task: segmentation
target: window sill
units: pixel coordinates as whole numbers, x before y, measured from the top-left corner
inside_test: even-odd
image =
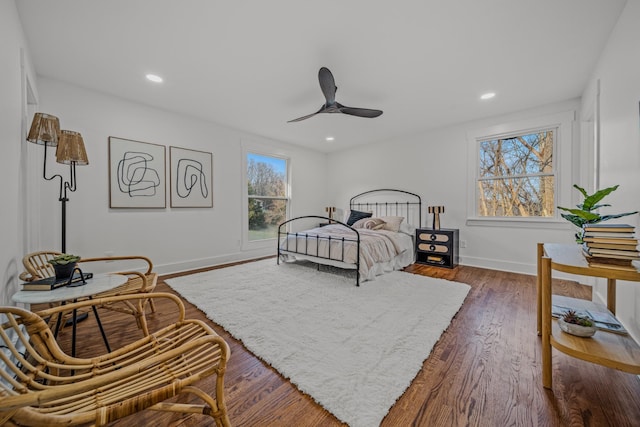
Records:
[[[467,218],[466,223],[467,226],[501,227],[543,229],[558,229],[571,230],[571,225],[567,221],[554,219],[512,218]]]

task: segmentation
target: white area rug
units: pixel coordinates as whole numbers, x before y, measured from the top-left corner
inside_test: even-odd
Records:
[[[254,354],[272,366],[339,419],[353,427],[378,426],[391,407],[410,384],[439,338],[461,306],[470,288],[465,284],[395,271],[355,287],[355,276],[326,271],[326,266],[319,271],[309,264],[276,264],[275,258],[261,261],[166,280],[169,285],[244,344]]]

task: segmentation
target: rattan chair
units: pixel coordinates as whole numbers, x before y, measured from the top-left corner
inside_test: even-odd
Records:
[[[17,307],[0,307],[0,345],[0,425],[21,426],[72,426],[85,424],[101,426],[145,409],[207,415],[213,418],[218,426],[230,426],[224,399],[224,374],[230,354],[228,344],[203,322],[198,320],[185,320],[185,307],[176,295],[165,293],[153,293],[88,300],[46,310],[39,315]],[[101,305],[146,298],[170,298],[177,306],[177,321],[153,333],[110,353],[91,358],[71,358],[60,349],[43,317],[54,316],[61,310]],[[197,381],[216,374],[215,397],[194,385]],[[192,404],[164,402],[173,397],[184,393],[198,396],[205,404]]]
[[[92,298],[102,298],[110,296],[124,295],[153,292],[157,283],[157,273],[153,272],[153,264],[149,258],[137,255],[135,256],[119,256],[96,258],[82,258],[79,263],[79,267],[84,270],[91,270],[90,264],[122,261],[139,263],[145,271],[110,271],[116,273],[126,275],[130,278],[125,284],[106,292],[97,294]],[[54,269],[48,261],[61,253],[54,251],[41,251],[28,254],[22,259],[26,271],[19,276],[22,281],[31,281],[51,277],[55,275]],[[141,318],[145,316],[147,301],[152,312],[156,312],[152,300],[143,300],[138,304],[134,305],[129,301],[125,300],[117,303],[106,304],[99,307],[132,315],[136,320],[137,325],[146,336],[149,332]],[[117,267],[112,267],[108,270],[113,270]]]

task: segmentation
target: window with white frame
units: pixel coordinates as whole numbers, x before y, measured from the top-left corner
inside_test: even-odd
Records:
[[[501,125],[469,133],[469,176],[468,225],[512,222],[523,224],[529,221],[537,223],[544,222],[549,223],[559,221],[556,207],[570,200],[572,137],[572,122],[576,113],[572,111]]]
[[[476,215],[480,217],[553,217],[555,210],[555,171],[553,158],[555,129],[541,129],[532,131],[482,140],[478,144],[478,164]]]
[[[276,238],[278,225],[287,219],[289,199],[288,188],[288,163],[286,159],[267,155],[248,152],[246,158],[247,204],[247,238],[249,242]]]

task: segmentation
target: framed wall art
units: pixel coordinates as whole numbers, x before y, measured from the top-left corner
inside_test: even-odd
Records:
[[[203,208],[208,208],[213,207],[213,157],[212,153],[170,146],[170,199],[171,207],[182,208],[180,207]]]
[[[110,208],[166,208],[166,171],[165,166],[166,146],[114,137],[109,137],[109,198]]]

